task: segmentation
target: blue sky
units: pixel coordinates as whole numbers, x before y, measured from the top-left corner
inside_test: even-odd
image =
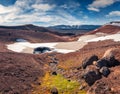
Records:
[[[0,0],[0,25],[16,25],[29,24],[33,24],[43,26],[60,25],[62,24],[69,25],[94,24],[103,24],[107,23],[111,21],[120,21],[120,0]]]

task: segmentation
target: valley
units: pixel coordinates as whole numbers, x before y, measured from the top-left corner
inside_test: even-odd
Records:
[[[59,31],[59,34],[50,30],[46,28],[32,25],[28,25],[8,27],[4,26],[0,27],[0,81],[0,93],[3,94],[119,94],[120,90],[119,88],[120,74],[119,70],[120,66],[120,26],[112,23],[113,24],[109,23],[102,26],[94,30],[86,32],[81,35],[78,34],[70,36],[65,34],[61,36]],[[38,51],[39,53],[34,53],[34,51]],[[34,49],[39,48],[38,50]],[[100,64],[99,66],[99,62],[101,62]],[[101,70],[103,67],[103,71]],[[104,69],[105,66],[105,71]]]

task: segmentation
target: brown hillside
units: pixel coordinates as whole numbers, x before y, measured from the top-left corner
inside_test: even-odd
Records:
[[[31,86],[34,84],[41,84],[37,82],[38,79],[44,76],[44,62],[45,64],[44,60],[41,60],[40,57],[42,56],[35,56],[27,54],[23,54],[11,53],[0,52],[0,93],[5,94],[30,94],[29,91],[31,91],[33,87]],[[44,59],[44,57],[41,58]]]
[[[104,33],[110,34],[114,34],[118,32],[120,32],[120,27],[118,26],[108,25],[104,25],[106,26],[103,26],[93,31],[86,33],[89,34],[94,34],[99,32]]]
[[[37,32],[29,30],[19,30],[5,29],[0,29],[0,41],[4,43],[5,42],[9,43],[10,42],[16,42],[14,41],[18,38],[22,38],[31,42],[56,42],[60,41],[58,42],[63,41],[61,42],[66,41],[70,41],[68,39],[70,38],[64,38],[57,35],[53,34],[49,32]]]

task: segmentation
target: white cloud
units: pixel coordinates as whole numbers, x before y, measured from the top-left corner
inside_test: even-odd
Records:
[[[54,8],[55,6],[56,5],[43,4],[35,4],[31,6],[37,11],[41,11],[39,10],[44,11],[48,11]]]
[[[120,1],[120,0],[94,0],[94,2],[92,4],[88,5],[88,10],[90,10],[98,12],[100,11],[100,8],[104,8],[113,4],[118,1]]]
[[[119,16],[120,18],[120,11],[114,11],[110,12],[107,16],[108,17],[114,17]]]
[[[7,7],[6,7],[2,5],[0,5],[0,14],[3,14],[13,12],[17,10],[11,6]]]
[[[68,13],[63,10],[59,9],[59,11],[55,10],[55,13],[51,13],[48,11],[52,11],[55,7],[56,9],[56,5],[51,5],[48,3],[43,3],[43,0],[34,0],[36,1],[30,0],[17,0],[14,5],[10,6],[6,6],[0,5],[0,25],[16,25],[27,24],[38,23],[42,23],[41,25],[47,26],[49,25],[66,24],[81,24],[81,21],[78,19],[74,17],[69,13]]]
[[[78,19],[73,16],[69,13],[64,10],[60,10],[56,11],[56,13],[58,15],[54,15],[53,13],[52,18],[53,20],[51,22],[52,25],[57,25],[61,24],[68,25],[75,25],[83,23],[79,20],[81,19]]]
[[[90,10],[94,11],[99,12],[99,9],[92,7],[88,7],[88,10]]]
[[[60,6],[61,8],[68,9],[73,9],[81,6],[80,5],[78,2],[70,1],[69,2]]]

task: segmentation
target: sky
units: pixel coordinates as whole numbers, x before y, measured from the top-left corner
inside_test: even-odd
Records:
[[[85,24],[102,25],[112,21],[120,21],[120,0],[0,0],[0,25],[7,25],[9,26],[14,25],[33,24],[41,26],[45,26],[62,25],[81,25]]]

